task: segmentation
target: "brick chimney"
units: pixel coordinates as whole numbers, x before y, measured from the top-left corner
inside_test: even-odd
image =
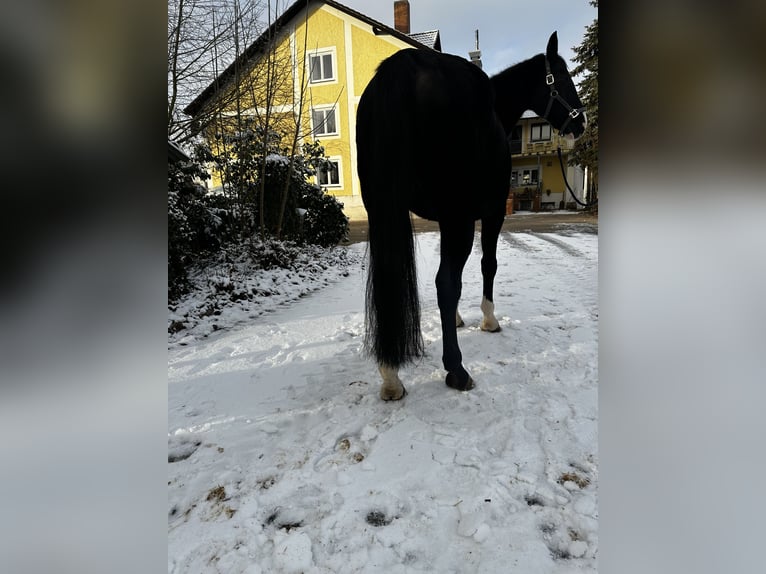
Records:
[[[396,0],[394,3],[394,28],[398,31],[405,34],[410,34],[410,5],[408,0]]]

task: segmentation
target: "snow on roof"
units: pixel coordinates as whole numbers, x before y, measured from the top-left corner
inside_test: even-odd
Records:
[[[168,140],[168,160],[173,162],[182,161],[189,161],[190,159],[184,150],[175,142],[169,139]]]

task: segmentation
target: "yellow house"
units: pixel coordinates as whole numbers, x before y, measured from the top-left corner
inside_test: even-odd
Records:
[[[557,148],[561,148],[564,167],[569,185],[580,200],[583,200],[584,171],[578,166],[567,166],[567,157],[574,145],[573,141],[559,136],[547,121],[528,110],[524,113],[509,137],[512,156],[511,192],[513,193],[513,211],[531,211],[552,210],[571,207],[573,200],[566,187],[558,157]]]
[[[300,117],[297,126],[298,141],[320,141],[332,163],[332,168],[317,174],[317,183],[342,202],[347,216],[354,219],[367,217],[362,204],[360,186],[357,175],[355,138],[357,106],[362,93],[381,61],[401,49],[415,47],[441,51],[439,31],[411,34],[409,22],[409,2],[401,0],[394,2],[394,27],[387,26],[332,0],[298,0],[288,8],[260,38],[253,44],[184,110],[190,117],[202,117],[205,110],[242,84],[244,78],[263,73],[263,62],[270,53],[288,79],[279,84],[269,107],[275,121]],[[262,102],[265,95],[262,87],[250,89],[251,100],[245,104],[237,102],[238,112],[250,110],[253,115],[264,115]],[[233,115],[234,104],[232,100],[224,114]],[[256,79],[252,85],[262,85]]]

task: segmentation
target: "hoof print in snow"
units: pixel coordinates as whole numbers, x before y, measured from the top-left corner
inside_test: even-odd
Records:
[[[571,528],[568,531],[568,533],[569,537],[572,542],[584,541],[585,537],[579,532]]]
[[[276,482],[276,478],[272,476],[256,481],[256,484],[260,490],[267,490],[271,488]]]
[[[203,441],[197,440],[190,440],[182,440],[175,444],[169,444],[168,449],[168,463],[173,463],[185,460],[192,456],[201,445]]]
[[[533,495],[529,497],[529,495],[524,497],[526,502],[528,506],[543,506],[545,505],[543,501],[538,497]]]
[[[281,508],[277,508],[266,520],[266,525],[274,525],[277,529],[281,529],[288,533],[292,530],[303,526],[303,520],[297,519],[297,516],[290,516],[290,512],[283,512]]]
[[[549,523],[545,523],[539,526],[542,533],[549,536],[551,535],[555,532],[556,528],[557,527],[553,524]]]
[[[558,528],[555,524],[549,523],[543,523],[539,528],[543,535],[544,541],[550,553],[554,560],[568,560],[584,557],[588,550],[588,544],[585,536],[573,528],[569,528],[565,531]]]
[[[351,451],[352,444],[349,437],[344,437],[337,442],[335,448],[336,452],[342,453],[348,456],[349,460],[352,464],[356,464],[361,462],[365,459],[365,455],[361,452],[357,451]]]
[[[552,556],[555,560],[567,560],[573,557],[566,549],[556,548],[549,548]]]
[[[284,522],[286,523],[281,523],[277,525],[277,528],[284,530],[289,533],[291,530],[303,526],[302,522]]]
[[[389,517],[383,512],[377,510],[369,511],[366,517],[366,522],[373,526],[380,527],[389,525],[393,520],[393,518]]]
[[[576,485],[579,489],[583,489],[590,484],[590,480],[586,477],[582,477],[576,473],[570,472],[566,472],[561,475],[557,481],[561,485],[566,486],[567,483],[572,483]]]

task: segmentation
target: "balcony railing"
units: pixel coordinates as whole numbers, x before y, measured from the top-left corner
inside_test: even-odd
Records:
[[[543,153],[552,151],[556,150],[552,140],[544,140],[542,141],[537,141],[529,142],[527,146],[527,151],[531,153]]]
[[[553,136],[551,140],[528,141],[514,140],[510,141],[512,155],[526,153],[531,154],[546,153],[554,153],[559,146],[565,151],[571,149],[572,145],[569,141],[558,136]]]

